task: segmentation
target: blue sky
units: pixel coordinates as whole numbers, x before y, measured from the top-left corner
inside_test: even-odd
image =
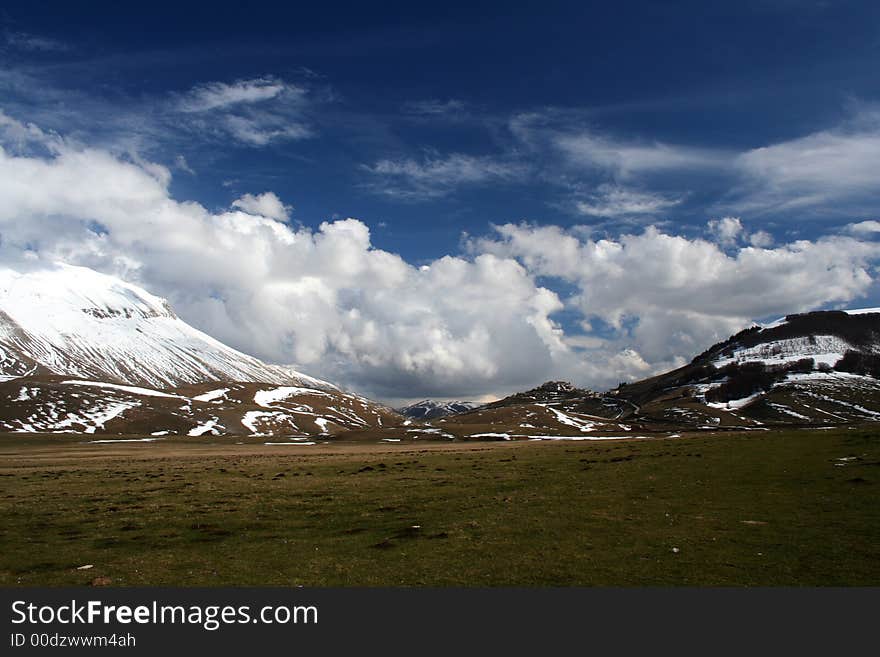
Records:
[[[194,203],[216,216],[232,208],[283,223],[293,231],[319,236],[322,223],[353,218],[369,229],[369,250],[396,255],[414,271],[448,256],[473,265],[482,254],[517,263],[535,289],[548,289],[562,304],[542,306],[541,317],[571,352],[560,360],[550,337],[539,338],[547,351],[508,372],[487,354],[483,369],[444,365],[416,351],[390,354],[379,364],[329,329],[317,351],[300,348],[307,341],[293,325],[280,337],[223,327],[246,310],[233,306],[233,292],[208,276],[196,288],[132,264],[123,272],[172,299],[188,320],[251,352],[273,360],[289,360],[385,399],[403,399],[408,391],[437,396],[495,395],[558,373],[598,387],[675,364],[742,323],[794,310],[878,303],[873,245],[877,233],[880,157],[880,5],[872,2],[753,1],[734,3],[680,2],[555,3],[410,3],[244,6],[239,3],[152,3],[147,8],[119,3],[5,3],[0,12],[0,107],[8,121],[5,148],[20,159],[59,158],[45,140],[56,134],[70,152],[96,152],[160,177],[167,198],[178,204]],[[744,282],[757,274],[799,277],[827,293],[802,295],[793,283],[774,302],[744,304],[725,312],[713,307],[721,288],[696,293],[689,282],[669,283],[652,298],[615,303],[634,283],[609,272],[600,277],[591,257],[607,243],[631,250],[711,248],[706,273],[727,265]],[[28,235],[22,247],[118,273],[145,254],[118,244],[112,258]],[[801,243],[850,253],[849,259],[827,262],[828,282],[797,269],[808,265]],[[97,210],[66,217],[112,239],[124,232]],[[367,292],[333,284],[334,308],[366,314],[357,301]],[[434,307],[439,334],[461,343],[467,331]],[[49,226],[57,214],[10,213],[9,221]],[[594,369],[559,368],[574,357],[603,364],[603,376]],[[791,257],[783,272],[750,265],[754,258],[778,261]],[[579,245],[565,266],[552,257],[573,240]],[[221,315],[205,309],[199,293],[226,304]],[[707,301],[698,308],[680,300],[702,294]],[[659,321],[676,310],[686,321]],[[281,279],[261,280],[253,295]],[[669,334],[662,346],[646,333]],[[380,333],[391,319],[375,317]],[[657,312],[642,311],[653,298]],[[6,247],[17,239],[7,228]]]

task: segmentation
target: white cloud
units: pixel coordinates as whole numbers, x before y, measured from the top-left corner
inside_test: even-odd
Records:
[[[726,247],[733,246],[746,233],[739,217],[723,217],[723,218],[709,221],[708,226],[709,232],[715,237],[719,244]]]
[[[248,193],[232,202],[232,207],[236,208],[253,215],[257,215],[280,221],[287,221],[292,208],[282,203],[280,199],[272,192],[270,191],[255,195]]]
[[[354,219],[323,223],[317,230],[295,229],[265,215],[280,215],[280,201],[272,194],[241,198],[234,211],[213,213],[197,203],[175,201],[168,193],[168,177],[96,149],[79,149],[63,144],[56,155],[18,156],[0,150],[0,234],[0,257],[10,261],[27,252],[45,259],[84,265],[125,277],[169,298],[182,317],[237,348],[277,362],[294,362],[307,371],[382,397],[447,394],[470,394],[517,389],[553,372],[555,359],[566,350],[559,329],[549,317],[563,306],[554,293],[537,285],[529,272],[513,260],[486,254],[469,259],[448,256],[416,268],[393,254],[372,247],[368,227]]]
[[[866,293],[872,282],[872,265],[880,256],[880,245],[840,236],[823,237],[815,241],[798,241],[771,249],[746,246],[727,254],[712,242],[666,234],[651,226],[640,234],[624,235],[615,240],[593,239],[554,227],[507,224],[496,228],[498,236],[471,241],[472,252],[491,252],[500,257],[515,257],[535,275],[559,278],[575,286],[578,291],[567,303],[590,323],[600,320],[617,331],[601,349],[593,350],[581,375],[605,382],[627,372],[613,356],[629,348],[654,370],[680,364],[712,343],[747,325],[752,319],[817,308],[827,304],[848,302]],[[632,364],[640,362],[631,355],[624,361]]]
[[[850,121],[833,129],[816,132],[803,137],[747,151],[736,157],[735,165],[746,181],[734,200],[740,207],[757,210],[787,210],[820,206],[833,210],[831,204],[842,201],[857,202],[867,197],[876,199],[880,190],[877,173],[880,169],[880,112],[862,112]]]
[[[874,220],[867,220],[859,222],[848,224],[845,228],[847,232],[857,235],[871,235],[876,233],[880,233],[880,221]]]
[[[175,156],[174,163],[177,168],[191,175],[196,175],[196,172],[191,167],[185,157],[185,156],[179,154]]]
[[[63,141],[59,135],[45,131],[33,123],[23,123],[7,115],[4,111],[0,108],[0,141],[6,148],[19,152],[25,152],[35,145],[41,149],[47,149],[51,152],[57,151]]]
[[[416,266],[391,253],[372,247],[368,226],[355,219],[327,222],[312,230],[281,223],[287,209],[272,192],[240,197],[231,211],[211,212],[198,203],[174,200],[169,193],[170,171],[141,160],[122,159],[100,149],[78,147],[20,124],[9,126],[3,134],[25,134],[53,145],[39,154],[0,149],[0,258],[11,262],[23,254],[88,266],[132,280],[170,299],[182,317],[237,348],[277,362],[294,362],[306,371],[384,398],[501,394],[551,378],[570,378],[581,385],[602,387],[678,364],[756,318],[851,301],[869,290],[880,244],[840,235],[764,248],[742,246],[726,252],[710,241],[666,234],[652,227],[641,233],[603,240],[553,226],[503,225],[489,238],[471,240],[469,256],[448,256]],[[583,321],[584,332],[564,331],[554,318],[565,307],[558,295],[536,281],[558,279],[576,292],[566,302],[567,310]]]
[[[611,218],[633,216],[655,215],[679,204],[680,200],[665,197],[661,195],[629,189],[620,186],[602,183],[588,199],[578,201],[574,204],[578,212],[585,215]]]
[[[270,143],[283,140],[298,140],[314,136],[314,131],[306,117],[312,100],[307,89],[276,78],[256,78],[230,83],[214,82],[198,85],[178,99],[176,110],[188,119],[181,119],[191,129],[206,135],[214,134],[233,138],[239,142],[252,146],[264,146]]]
[[[814,132],[794,139],[743,150],[672,143],[651,139],[618,136],[584,124],[584,117],[552,110],[515,116],[509,123],[511,133],[522,147],[530,149],[546,171],[542,171],[545,181],[555,179],[562,181],[574,176],[637,187],[641,193],[656,194],[655,189],[679,189],[671,195],[680,197],[689,192],[697,177],[712,181],[715,188],[725,190],[712,207],[720,211],[752,214],[772,212],[789,213],[796,210],[840,215],[874,208],[880,194],[876,173],[880,168],[880,109],[863,105],[847,120],[831,128]],[[588,208],[594,205],[602,211],[602,203],[587,203]]]
[[[231,135],[241,142],[255,146],[264,146],[276,140],[294,140],[306,138],[312,136],[313,132],[307,125],[294,123],[288,124],[286,118],[263,114],[256,116],[225,116],[222,123]]]
[[[494,181],[507,181],[521,178],[525,172],[525,167],[520,164],[502,161],[489,157],[480,157],[457,153],[453,153],[445,156],[429,155],[421,160],[407,158],[394,160],[384,159],[363,167],[377,180],[370,187],[381,193],[391,196],[408,199],[428,199],[443,196],[462,186],[483,184]]]
[[[715,151],[658,142],[639,143],[622,141],[593,133],[557,134],[552,140],[572,164],[593,167],[614,172],[618,177],[625,179],[637,174],[714,167],[720,166],[723,162],[721,155]]]
[[[772,246],[775,240],[769,232],[762,230],[757,230],[749,236],[749,242],[752,246],[760,248],[768,248]]]
[[[547,112],[515,115],[509,122],[510,131],[519,142],[537,151],[547,151],[561,155],[564,164],[571,168],[592,170],[609,175],[616,180],[627,180],[650,174],[727,168],[730,155],[726,150],[703,148],[651,140],[628,139],[601,132],[578,124],[580,119],[549,110]]]
[[[707,222],[707,228],[709,233],[713,238],[715,242],[724,248],[729,249],[741,243],[747,243],[756,248],[768,248],[772,246],[775,240],[768,231],[760,230],[750,233],[744,226],[739,217],[725,217]]]
[[[305,93],[298,88],[292,87],[272,78],[258,78],[250,80],[243,80],[230,84],[219,82],[213,82],[196,86],[180,101],[180,110],[187,112],[202,112],[231,106],[239,104],[256,103],[274,98],[286,91],[300,93]]]

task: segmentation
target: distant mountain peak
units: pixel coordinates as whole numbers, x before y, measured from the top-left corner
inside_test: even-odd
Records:
[[[400,414],[410,419],[427,420],[436,419],[459,413],[462,413],[470,411],[483,405],[479,402],[467,401],[439,401],[426,399],[406,406],[397,410]]]

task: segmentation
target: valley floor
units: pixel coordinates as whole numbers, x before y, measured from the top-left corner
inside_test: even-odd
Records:
[[[880,429],[863,428],[707,434],[636,441],[457,443],[342,443],[308,446],[277,446],[191,438],[147,443],[84,444],[81,437],[0,435],[0,586],[60,585],[505,586],[634,585],[880,585]]]

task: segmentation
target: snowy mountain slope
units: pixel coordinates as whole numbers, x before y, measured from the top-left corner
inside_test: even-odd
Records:
[[[769,325],[751,327],[709,348],[684,367],[645,380],[626,384],[606,393],[579,390],[564,382],[550,382],[472,411],[436,420],[434,425],[459,437],[483,440],[544,438],[593,439],[649,433],[745,428],[759,430],[774,426],[820,426],[880,421],[880,309],[865,310],[820,312],[791,315]]]
[[[136,286],[86,268],[58,264],[30,271],[16,271],[0,266],[0,376],[6,378],[28,374],[52,374],[162,388],[207,381],[254,381],[329,389],[335,387],[286,367],[267,364],[223,344],[179,319],[165,301]]]
[[[470,411],[481,406],[479,402],[461,401],[451,401],[445,402],[430,400],[423,400],[396,410],[403,416],[415,420],[426,420],[435,419],[459,413]]]
[[[150,388],[55,376],[28,376],[0,382],[0,431],[32,433],[67,433],[157,436],[177,435],[197,437],[222,435],[263,437],[268,436],[296,439],[334,435],[352,430],[378,429],[399,424],[403,419],[391,410],[363,398],[334,389],[318,389],[259,383],[229,383],[219,387],[215,382],[160,390]]]
[[[541,438],[552,439],[564,437],[582,439],[605,439],[610,435],[630,435],[631,427],[618,419],[627,405],[619,401],[594,392],[575,388],[568,382],[550,381],[534,389],[513,395],[466,412],[438,419],[435,425],[461,438],[478,440],[519,439]]]
[[[851,350],[855,347],[845,340],[833,335],[818,335],[814,336],[775,340],[748,347],[736,348],[730,356],[720,356],[711,362],[717,368],[721,368],[731,363],[762,362],[768,365],[781,365],[793,362],[803,358],[810,357],[817,363],[825,363],[832,367],[842,358],[846,351]]]
[[[874,308],[848,311],[823,311],[791,315],[767,325],[751,327],[713,346],[682,368],[642,381],[622,386],[611,392],[616,398],[628,401],[634,409],[623,416],[629,421],[646,423],[656,427],[679,427],[710,428],[746,426],[751,428],[783,424],[818,425],[873,421],[880,418],[880,312]]]

